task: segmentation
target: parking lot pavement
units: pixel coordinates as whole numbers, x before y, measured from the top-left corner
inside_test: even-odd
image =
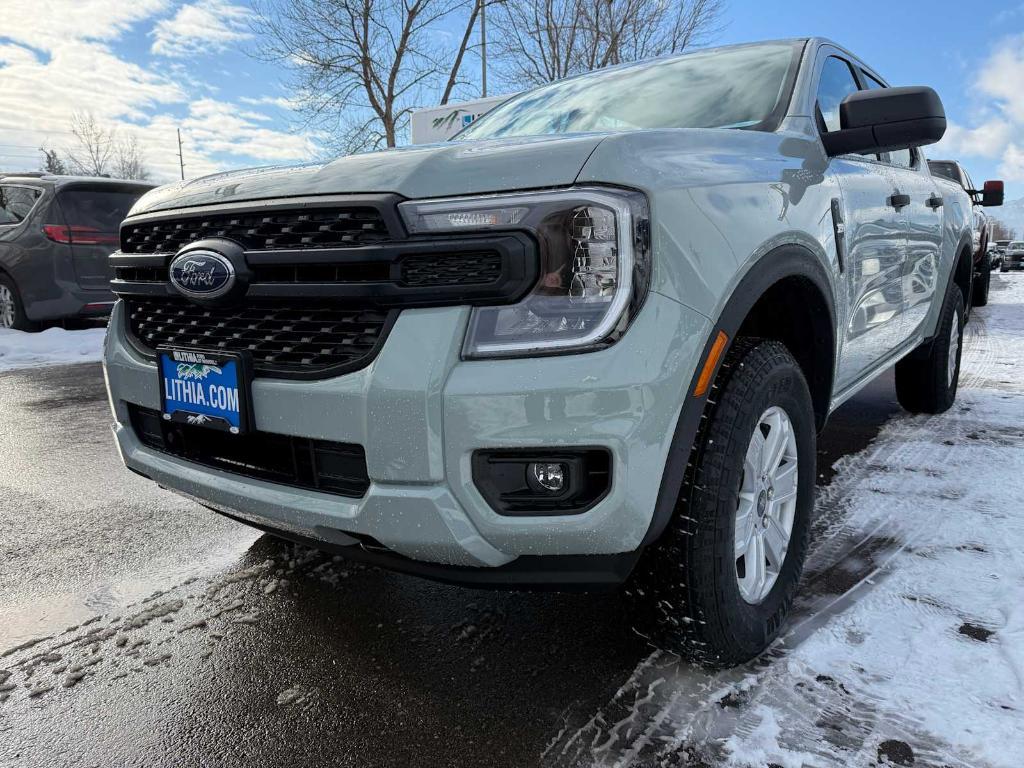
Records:
[[[947,417],[909,417],[899,413],[888,376],[838,411],[822,440],[816,534],[800,603],[786,639],[757,663],[715,675],[681,664],[631,631],[628,605],[617,595],[485,592],[446,586],[352,564],[259,535],[152,486],[121,467],[112,444],[99,367],[83,365],[0,373],[0,491],[4,500],[0,609],[0,766],[120,765],[480,765],[493,766],[790,764],[803,754],[812,765],[867,765],[917,754],[919,764],[1001,764],[968,736],[936,738],[943,712],[961,710],[954,729],[977,721],[977,731],[1012,724],[1024,701],[1013,695],[1011,654],[993,603],[968,611],[970,592],[1001,565],[1008,570],[1002,595],[1024,579],[1018,559],[1000,549],[999,532],[965,536],[963,525],[995,526],[994,503],[974,484],[949,482],[940,459],[955,460],[957,475],[997,479],[1003,452],[1012,468],[1021,442],[1002,418],[978,412],[1020,395],[1024,385],[1006,366],[1014,342],[1024,349],[1024,291],[1006,277],[993,278],[993,304],[969,325],[961,399]],[[962,695],[943,710],[920,703],[934,689],[909,684],[884,662],[887,653],[919,675],[922,663],[952,664]],[[920,583],[951,563],[945,551],[955,551],[960,593],[932,595]],[[966,670],[985,661],[1012,682],[976,690]],[[921,632],[916,665],[898,658]],[[965,643],[965,653],[929,659],[928,652]],[[973,450],[939,455],[947,439]],[[947,531],[935,516],[964,518]]]

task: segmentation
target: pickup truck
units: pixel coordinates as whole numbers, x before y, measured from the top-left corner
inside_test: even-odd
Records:
[[[1024,241],[1017,240],[1008,242],[1002,258],[1000,272],[1008,272],[1014,269],[1024,269]]]
[[[985,181],[984,190],[976,190],[966,169],[956,160],[929,160],[928,165],[933,176],[949,180],[964,189],[971,198],[973,205],[972,231],[974,275],[969,309],[974,306],[983,306],[987,304],[994,261],[989,246],[992,227],[992,222],[978,206],[1003,205],[1003,185],[1001,181]]]
[[[798,39],[718,48],[605,69],[539,87],[493,109],[449,142],[345,157],[325,164],[226,173],[158,188],[141,198],[122,225],[112,284],[117,296],[105,349],[105,368],[119,452],[130,469],[221,513],[277,536],[408,573],[474,586],[625,589],[637,602],[631,616],[656,641],[708,666],[731,665],[753,657],[777,638],[795,596],[809,542],[815,485],[816,438],[834,409],[894,365],[898,400],[911,412],[940,413],[956,398],[963,324],[972,280],[971,201],[963,189],[933,179],[919,147],[939,140],[947,124],[939,97],[929,87],[893,87],[855,55],[824,39]]]

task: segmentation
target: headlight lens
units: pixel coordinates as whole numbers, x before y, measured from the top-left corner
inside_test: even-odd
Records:
[[[586,350],[614,342],[625,330],[645,297],[649,280],[646,200],[640,193],[599,188],[582,188],[551,192],[402,203],[399,207],[410,231],[415,234],[510,229],[526,229],[536,237],[540,250],[540,278],[530,294],[515,305],[473,308],[463,353],[466,358],[527,355]]]

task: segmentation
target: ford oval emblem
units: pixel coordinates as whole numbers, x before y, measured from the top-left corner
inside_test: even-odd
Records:
[[[197,299],[213,299],[224,295],[230,291],[236,280],[235,270],[230,260],[220,254],[210,250],[194,249],[176,256],[171,262],[169,272],[170,281],[180,293],[187,297]]]

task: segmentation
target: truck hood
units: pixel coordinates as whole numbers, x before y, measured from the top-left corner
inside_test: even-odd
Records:
[[[144,195],[131,210],[129,216],[183,207],[299,196],[368,193],[394,193],[411,199],[475,194],[571,185],[586,162],[606,134],[582,134],[559,137],[536,137],[422,145],[348,156],[323,164],[259,168],[213,175],[160,187]]]

